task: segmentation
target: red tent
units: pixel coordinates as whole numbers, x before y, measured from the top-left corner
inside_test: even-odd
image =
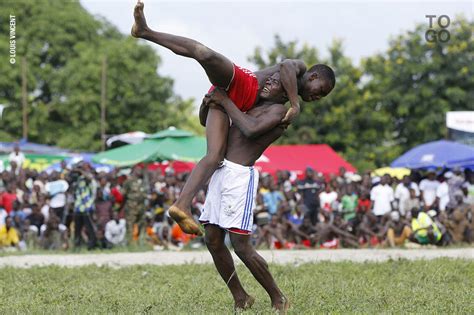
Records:
[[[298,177],[303,176],[305,170],[308,166],[312,167],[315,171],[323,173],[325,175],[338,173],[340,167],[344,167],[349,172],[357,172],[357,170],[340,156],[329,146],[325,144],[312,144],[308,145],[292,145],[270,146],[257,161],[256,166],[261,172],[267,172],[274,175],[279,170],[287,170],[291,172],[296,172]]]

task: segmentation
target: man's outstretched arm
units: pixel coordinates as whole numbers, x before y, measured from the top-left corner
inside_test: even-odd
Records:
[[[291,107],[286,116],[285,117],[285,121],[290,122],[299,114],[300,110],[300,106],[299,102],[298,93],[297,79],[305,73],[306,67],[304,63],[301,60],[287,59],[280,64],[280,80],[283,87],[286,92],[289,102],[290,100]]]
[[[215,89],[208,103],[209,106],[222,106],[233,122],[242,132],[247,138],[254,138],[263,134],[280,125],[282,119],[286,113],[286,109],[283,105],[279,104],[272,105],[268,113],[259,117],[253,117],[242,112],[236,106],[221,89]]]

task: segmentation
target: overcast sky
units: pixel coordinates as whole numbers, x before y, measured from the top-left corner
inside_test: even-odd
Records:
[[[361,58],[383,51],[387,48],[389,37],[413,29],[416,23],[428,23],[427,14],[448,15],[452,21],[456,19],[456,15],[463,14],[472,20],[473,16],[473,1],[294,1],[257,0],[249,1],[217,1],[177,0],[171,1],[145,0],[145,13],[149,26],[156,30],[193,38],[220,52],[239,65],[256,71],[255,66],[247,61],[256,46],[261,46],[264,50],[272,48],[274,34],[279,34],[284,41],[297,40],[302,44],[306,43],[317,48],[323,57],[327,55],[327,48],[335,37],[343,40],[346,54],[358,63]],[[175,55],[164,48],[154,45],[162,59],[162,64],[158,70],[159,74],[172,77],[175,81],[174,91],[185,98],[193,97],[199,101],[210,85],[204,72],[195,61]],[[121,32],[129,34],[133,19],[132,13],[136,0],[81,0],[82,5],[92,14],[103,16],[117,27]]]

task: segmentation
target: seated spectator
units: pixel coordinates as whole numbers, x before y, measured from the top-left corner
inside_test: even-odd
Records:
[[[113,246],[121,245],[125,244],[126,226],[125,218],[119,219],[119,214],[116,210],[112,214],[112,220],[106,223],[105,228],[105,238],[110,245]]]
[[[56,215],[52,214],[49,218],[47,222],[41,226],[40,233],[41,234],[40,243],[42,248],[48,250],[53,250],[64,249],[64,250],[68,248],[67,230],[65,225],[61,224],[59,219]]]
[[[39,235],[39,231],[37,227],[30,224],[30,223],[29,219],[25,219],[23,222],[22,229],[20,230],[21,234],[22,241],[24,241],[27,249],[32,249],[36,248],[39,244],[38,235]]]
[[[331,249],[340,247],[341,243],[343,243],[352,247],[358,247],[357,238],[350,233],[339,227],[343,225],[343,222],[340,221],[341,217],[338,215],[335,216],[335,221],[338,224],[329,223],[328,221],[322,222],[317,223],[316,228],[316,234],[315,239],[321,248]],[[329,214],[326,211],[323,215],[328,219]]]
[[[398,211],[393,211],[390,213],[390,217],[385,226],[385,231],[386,238],[385,242],[391,247],[400,246],[404,245],[409,238],[412,232],[408,222],[402,217]]]
[[[411,241],[424,245],[430,244],[434,245],[441,240],[442,235],[438,227],[427,213],[420,211],[416,209],[412,209],[411,213],[412,217],[411,227],[412,231],[410,238]]]
[[[30,224],[36,227],[39,234],[39,232],[41,227],[44,223],[45,222],[45,218],[40,209],[37,203],[31,206],[32,213],[31,214],[27,216],[27,218],[30,222]]]
[[[5,224],[1,226],[0,227],[0,248],[17,247],[15,248],[19,249],[19,245],[20,239],[18,231],[13,227],[13,221],[11,217],[7,216],[5,220]]]
[[[470,226],[469,221],[465,213],[459,209],[453,211],[450,217],[445,224],[447,231],[449,234],[451,239],[454,244],[458,244],[467,240],[466,236],[467,236]]]

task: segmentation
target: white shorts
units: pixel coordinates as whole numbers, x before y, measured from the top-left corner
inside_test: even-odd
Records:
[[[259,177],[258,172],[254,167],[243,166],[224,159],[222,166],[215,171],[210,181],[206,198],[202,213],[199,219],[202,224],[213,224],[234,233],[245,234],[251,234],[253,223],[253,213],[255,206],[255,200]]]

